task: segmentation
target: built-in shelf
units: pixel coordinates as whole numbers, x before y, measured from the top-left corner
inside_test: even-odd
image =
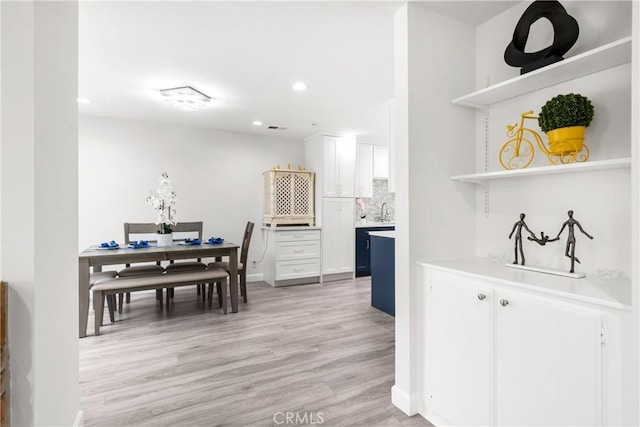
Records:
[[[582,163],[574,163],[562,165],[555,165],[512,170],[507,170],[452,176],[451,179],[455,180],[480,184],[484,184],[492,180],[542,175],[560,174],[604,170],[609,169],[630,168],[631,164],[631,158],[616,159],[596,161],[590,161]]]
[[[616,41],[525,74],[499,83],[453,100],[454,104],[482,109],[489,105],[522,95],[547,87],[584,76],[627,63],[631,61],[631,36]]]

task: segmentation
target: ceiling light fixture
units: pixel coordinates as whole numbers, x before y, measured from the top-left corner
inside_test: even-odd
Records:
[[[263,124],[263,122],[259,121],[254,121],[251,123],[255,126],[262,126]]]
[[[212,98],[199,91],[189,86],[184,87],[180,87],[160,90],[160,93],[169,104],[178,109],[184,111],[194,111],[206,107]]]
[[[89,99],[85,98],[79,98],[81,97],[77,98],[77,103],[82,104],[89,104],[92,102]]]
[[[307,85],[305,83],[301,82],[297,82],[293,84],[292,88],[297,91],[303,91],[307,89]]]

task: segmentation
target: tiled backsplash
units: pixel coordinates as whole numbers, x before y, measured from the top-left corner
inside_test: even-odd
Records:
[[[387,203],[387,207],[388,213],[387,218],[391,219],[395,218],[394,201],[395,197],[394,193],[388,193],[388,180],[384,179],[373,179],[373,197],[369,198],[362,198],[365,205],[366,220],[373,221],[380,216],[382,203]],[[360,219],[362,212],[360,205],[356,202],[356,221]]]

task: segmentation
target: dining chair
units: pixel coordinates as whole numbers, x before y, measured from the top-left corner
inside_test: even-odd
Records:
[[[196,237],[202,241],[203,225],[202,220],[197,222],[181,222],[171,227],[174,234],[174,240],[181,240],[187,237],[192,238]],[[206,264],[202,263],[201,259],[198,258],[196,261],[184,261],[174,262],[173,259],[165,269],[167,273],[176,272],[181,272],[197,270],[203,270],[207,268]],[[176,239],[176,234],[182,235],[182,238]]]
[[[181,240],[188,237],[191,238],[196,238],[202,241],[203,225],[202,221],[196,222],[180,222],[173,226],[174,240]],[[165,267],[165,271],[170,274],[173,273],[192,271],[204,270],[208,267],[199,258],[194,261],[181,261],[175,262],[172,260],[169,265]],[[198,295],[202,294],[203,301],[205,297],[205,291],[204,293],[205,284],[197,285],[197,293]],[[174,288],[167,288],[167,301],[173,297]],[[181,239],[176,239],[176,235],[180,235]]]
[[[243,298],[244,303],[247,303],[246,276],[246,267],[249,247],[254,226],[254,223],[249,221],[246,225],[241,248],[240,260],[238,264],[239,285],[241,294]],[[229,272],[229,263],[225,261],[216,261],[208,264],[208,268],[222,268]]]
[[[126,246],[133,241],[136,241],[143,237],[146,240],[153,241],[159,227],[154,223],[124,223],[124,242]],[[149,275],[162,274],[166,272],[159,261],[154,264],[148,264],[132,266],[127,263],[123,269],[118,272],[118,277],[128,277],[140,275]],[[124,294],[120,294],[118,300],[119,303],[118,308],[119,313],[122,313],[123,299]],[[130,303],[130,293],[126,293],[126,303]],[[159,294],[162,290],[156,291],[156,297],[159,298]]]

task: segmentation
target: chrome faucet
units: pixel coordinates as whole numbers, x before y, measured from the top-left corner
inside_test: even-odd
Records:
[[[388,214],[388,210],[387,203],[385,202],[383,202],[381,206],[380,217],[381,221],[385,221],[387,218]]]

